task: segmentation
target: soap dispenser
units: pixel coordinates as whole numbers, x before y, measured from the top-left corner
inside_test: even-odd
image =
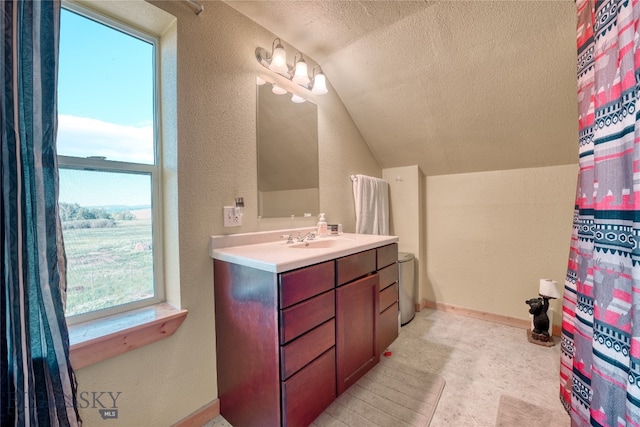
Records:
[[[317,224],[317,233],[318,237],[326,237],[328,234],[328,228],[327,223],[325,219],[325,214],[320,212],[319,216],[319,220]]]

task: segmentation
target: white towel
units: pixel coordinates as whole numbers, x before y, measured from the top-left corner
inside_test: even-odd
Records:
[[[382,179],[363,175],[356,175],[353,181],[353,189],[356,217],[356,233],[362,234],[389,235],[389,215],[388,182]]]

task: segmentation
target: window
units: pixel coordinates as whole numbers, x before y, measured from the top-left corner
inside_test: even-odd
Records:
[[[59,201],[67,263],[67,316],[69,324],[84,321],[163,301],[161,229],[161,184],[157,130],[156,85],[156,39],[137,30],[70,3],[65,3],[61,13],[60,53],[58,85],[58,107],[59,119],[57,144],[60,175]]]

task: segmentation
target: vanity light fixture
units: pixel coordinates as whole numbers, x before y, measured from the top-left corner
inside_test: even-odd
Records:
[[[294,57],[293,67],[286,63],[286,52],[283,47],[280,39],[276,38],[272,44],[272,51],[270,52],[261,47],[257,47],[255,53],[257,61],[264,67],[285,77],[315,94],[325,94],[328,92],[326,84],[326,78],[320,67],[315,67],[311,77],[309,77],[307,64],[302,54],[298,52]]]

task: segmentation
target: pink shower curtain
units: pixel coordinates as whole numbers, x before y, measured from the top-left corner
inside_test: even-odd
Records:
[[[640,426],[640,317],[640,222],[640,124],[636,103],[640,86],[640,37],[638,30],[640,19],[640,6],[637,0],[618,1],[614,0],[594,1],[577,0],[577,66],[579,113],[579,159],[580,169],[573,230],[563,306],[560,382],[560,398],[571,416],[573,426]]]

